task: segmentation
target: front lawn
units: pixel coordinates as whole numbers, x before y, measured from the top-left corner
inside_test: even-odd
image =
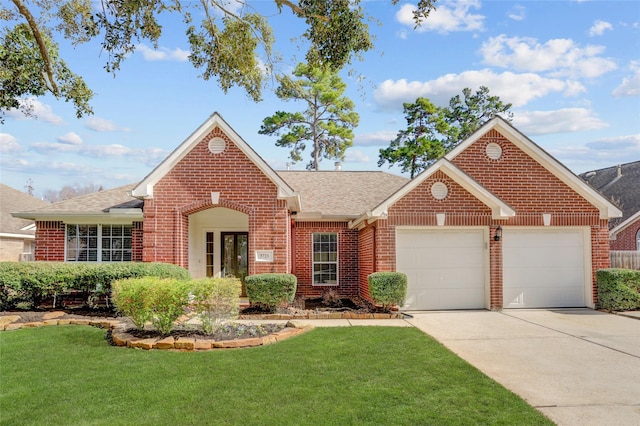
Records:
[[[364,327],[320,328],[274,345],[248,349],[184,353],[154,350],[148,351],[108,346],[104,330],[82,326],[56,326],[0,332],[0,424],[95,425],[171,424],[176,425],[234,424],[241,425],[335,425],[368,424],[385,425],[502,424],[507,425],[552,424],[537,411],[427,336],[413,328]]]

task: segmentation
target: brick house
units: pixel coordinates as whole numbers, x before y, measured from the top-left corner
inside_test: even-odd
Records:
[[[33,220],[12,217],[11,212],[18,210],[30,210],[48,206],[50,203],[39,199],[3,184],[0,184],[0,261],[24,261],[33,260],[33,255],[35,244],[35,224]]]
[[[610,245],[611,250],[630,251],[640,251],[640,161],[633,162],[583,173],[580,177],[621,208],[623,213],[621,217],[611,220],[609,224]]]
[[[58,203],[48,208],[14,214],[37,221],[37,260],[76,261],[112,261],[123,260],[171,262],[188,268],[193,277],[234,275],[239,277],[266,272],[294,273],[298,278],[299,296],[321,295],[326,289],[335,289],[341,294],[368,297],[367,276],[374,271],[397,270],[408,274],[409,286],[405,309],[471,309],[478,308],[595,306],[595,270],[609,266],[608,220],[622,215],[619,209],[503,119],[495,118],[413,180],[382,172],[314,171],[275,171],[215,112],[140,183]]]

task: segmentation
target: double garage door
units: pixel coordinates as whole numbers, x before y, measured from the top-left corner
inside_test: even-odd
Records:
[[[408,276],[408,291],[404,309],[411,310],[482,309],[489,307],[489,277],[488,230],[479,228],[473,229],[432,229],[398,228],[396,232],[396,269]],[[578,307],[585,306],[585,231],[579,228],[566,229],[533,229],[503,228],[503,304],[504,308]]]

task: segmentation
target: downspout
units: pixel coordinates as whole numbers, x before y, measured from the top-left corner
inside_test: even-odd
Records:
[[[292,216],[291,221],[290,231],[291,233],[290,237],[291,239],[290,245],[291,249],[291,274],[296,275],[296,247],[295,224],[295,220]]]

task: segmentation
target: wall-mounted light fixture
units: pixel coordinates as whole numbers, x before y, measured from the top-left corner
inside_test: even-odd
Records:
[[[500,241],[502,236],[502,229],[500,225],[496,228],[496,229],[494,237],[494,241]]]

